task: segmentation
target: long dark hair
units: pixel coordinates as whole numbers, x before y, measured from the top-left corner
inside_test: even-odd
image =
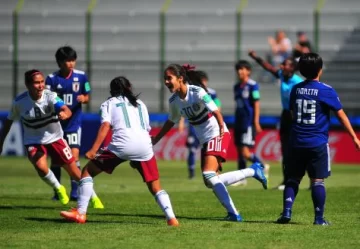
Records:
[[[33,83],[33,77],[38,74],[44,75],[43,74],[40,70],[36,69],[32,69],[30,70],[29,70],[24,73],[25,83],[27,85]]]
[[[164,72],[169,71],[167,70],[171,71],[178,79],[181,75],[183,77],[184,81],[185,82],[191,85],[195,85],[201,87],[207,92],[208,92],[207,88],[202,82],[202,71],[197,71],[195,70],[195,66],[188,64],[181,65],[177,64],[170,64],[165,70]]]
[[[110,93],[112,97],[117,97],[119,96],[126,97],[133,106],[137,108],[138,104],[137,100],[139,95],[134,95],[134,93],[132,91],[132,85],[128,79],[122,76],[119,76],[115,78],[110,82]]]

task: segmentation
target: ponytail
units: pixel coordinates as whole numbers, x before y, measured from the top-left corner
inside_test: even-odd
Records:
[[[207,92],[208,92],[208,90],[206,86],[204,85],[202,81],[204,72],[202,71],[195,71],[195,66],[188,64],[184,64],[183,67],[186,73],[186,76],[188,84],[198,86],[202,88]]]
[[[121,76],[114,78],[110,83],[110,93],[112,97],[117,97],[119,96],[126,97],[131,104],[132,105],[135,107],[138,107],[138,104],[137,99],[138,101],[138,95],[134,95],[134,93],[132,91],[132,86],[129,80],[126,78],[122,76]]]

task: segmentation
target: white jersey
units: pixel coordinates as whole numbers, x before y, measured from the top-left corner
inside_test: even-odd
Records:
[[[213,138],[219,136],[220,132],[218,123],[216,119],[211,113],[219,109],[214,102],[211,97],[203,88],[196,86],[187,84],[187,94],[185,99],[181,99],[176,93],[172,95],[169,99],[169,105],[170,109],[169,120],[175,123],[179,121],[181,116],[187,119],[189,123],[193,126],[197,137],[202,145],[207,142]],[[224,131],[228,131],[225,122],[224,124]]]
[[[119,97],[113,97],[109,99],[102,104],[100,109],[101,115],[101,123],[108,122],[112,128],[112,138],[110,144],[108,145],[108,149],[120,158],[128,160],[141,161],[149,160],[154,156],[151,139],[149,133],[151,128],[149,124],[149,114],[146,105],[141,100],[137,100],[138,107],[133,107],[127,98]]]
[[[10,112],[7,118],[10,120],[20,120],[22,124],[24,132],[24,145],[37,144],[49,144],[64,137],[63,136],[63,132],[57,114],[58,111],[64,104],[62,100],[58,98],[56,93],[49,90],[44,90],[42,96],[39,100],[35,101],[32,99],[27,91],[17,96],[14,101]]]

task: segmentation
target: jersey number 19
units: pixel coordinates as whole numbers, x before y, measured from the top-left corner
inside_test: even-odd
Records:
[[[316,100],[296,99],[297,109],[297,120],[296,118],[297,123],[310,124],[315,124],[316,120]],[[311,118],[306,118],[306,117],[310,117]]]

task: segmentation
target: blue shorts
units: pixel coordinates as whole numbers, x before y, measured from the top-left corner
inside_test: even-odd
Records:
[[[64,138],[67,142],[70,148],[80,148],[81,144],[81,128],[79,128],[77,132],[64,132]]]
[[[199,148],[200,144],[200,143],[196,135],[194,128],[190,125],[188,131],[188,135],[186,143],[186,147],[192,149],[192,148],[196,149]]]
[[[240,129],[239,130],[236,126],[234,129],[234,141],[236,146],[246,146],[251,148],[254,147],[255,143],[255,130],[252,126],[248,126],[245,132]]]
[[[326,144],[313,148],[297,148],[293,147],[289,149],[289,161],[287,165],[285,165],[285,172],[288,178],[302,178],[305,174],[306,171],[310,178],[322,179],[326,178],[331,175],[330,155],[329,146],[328,144]]]

